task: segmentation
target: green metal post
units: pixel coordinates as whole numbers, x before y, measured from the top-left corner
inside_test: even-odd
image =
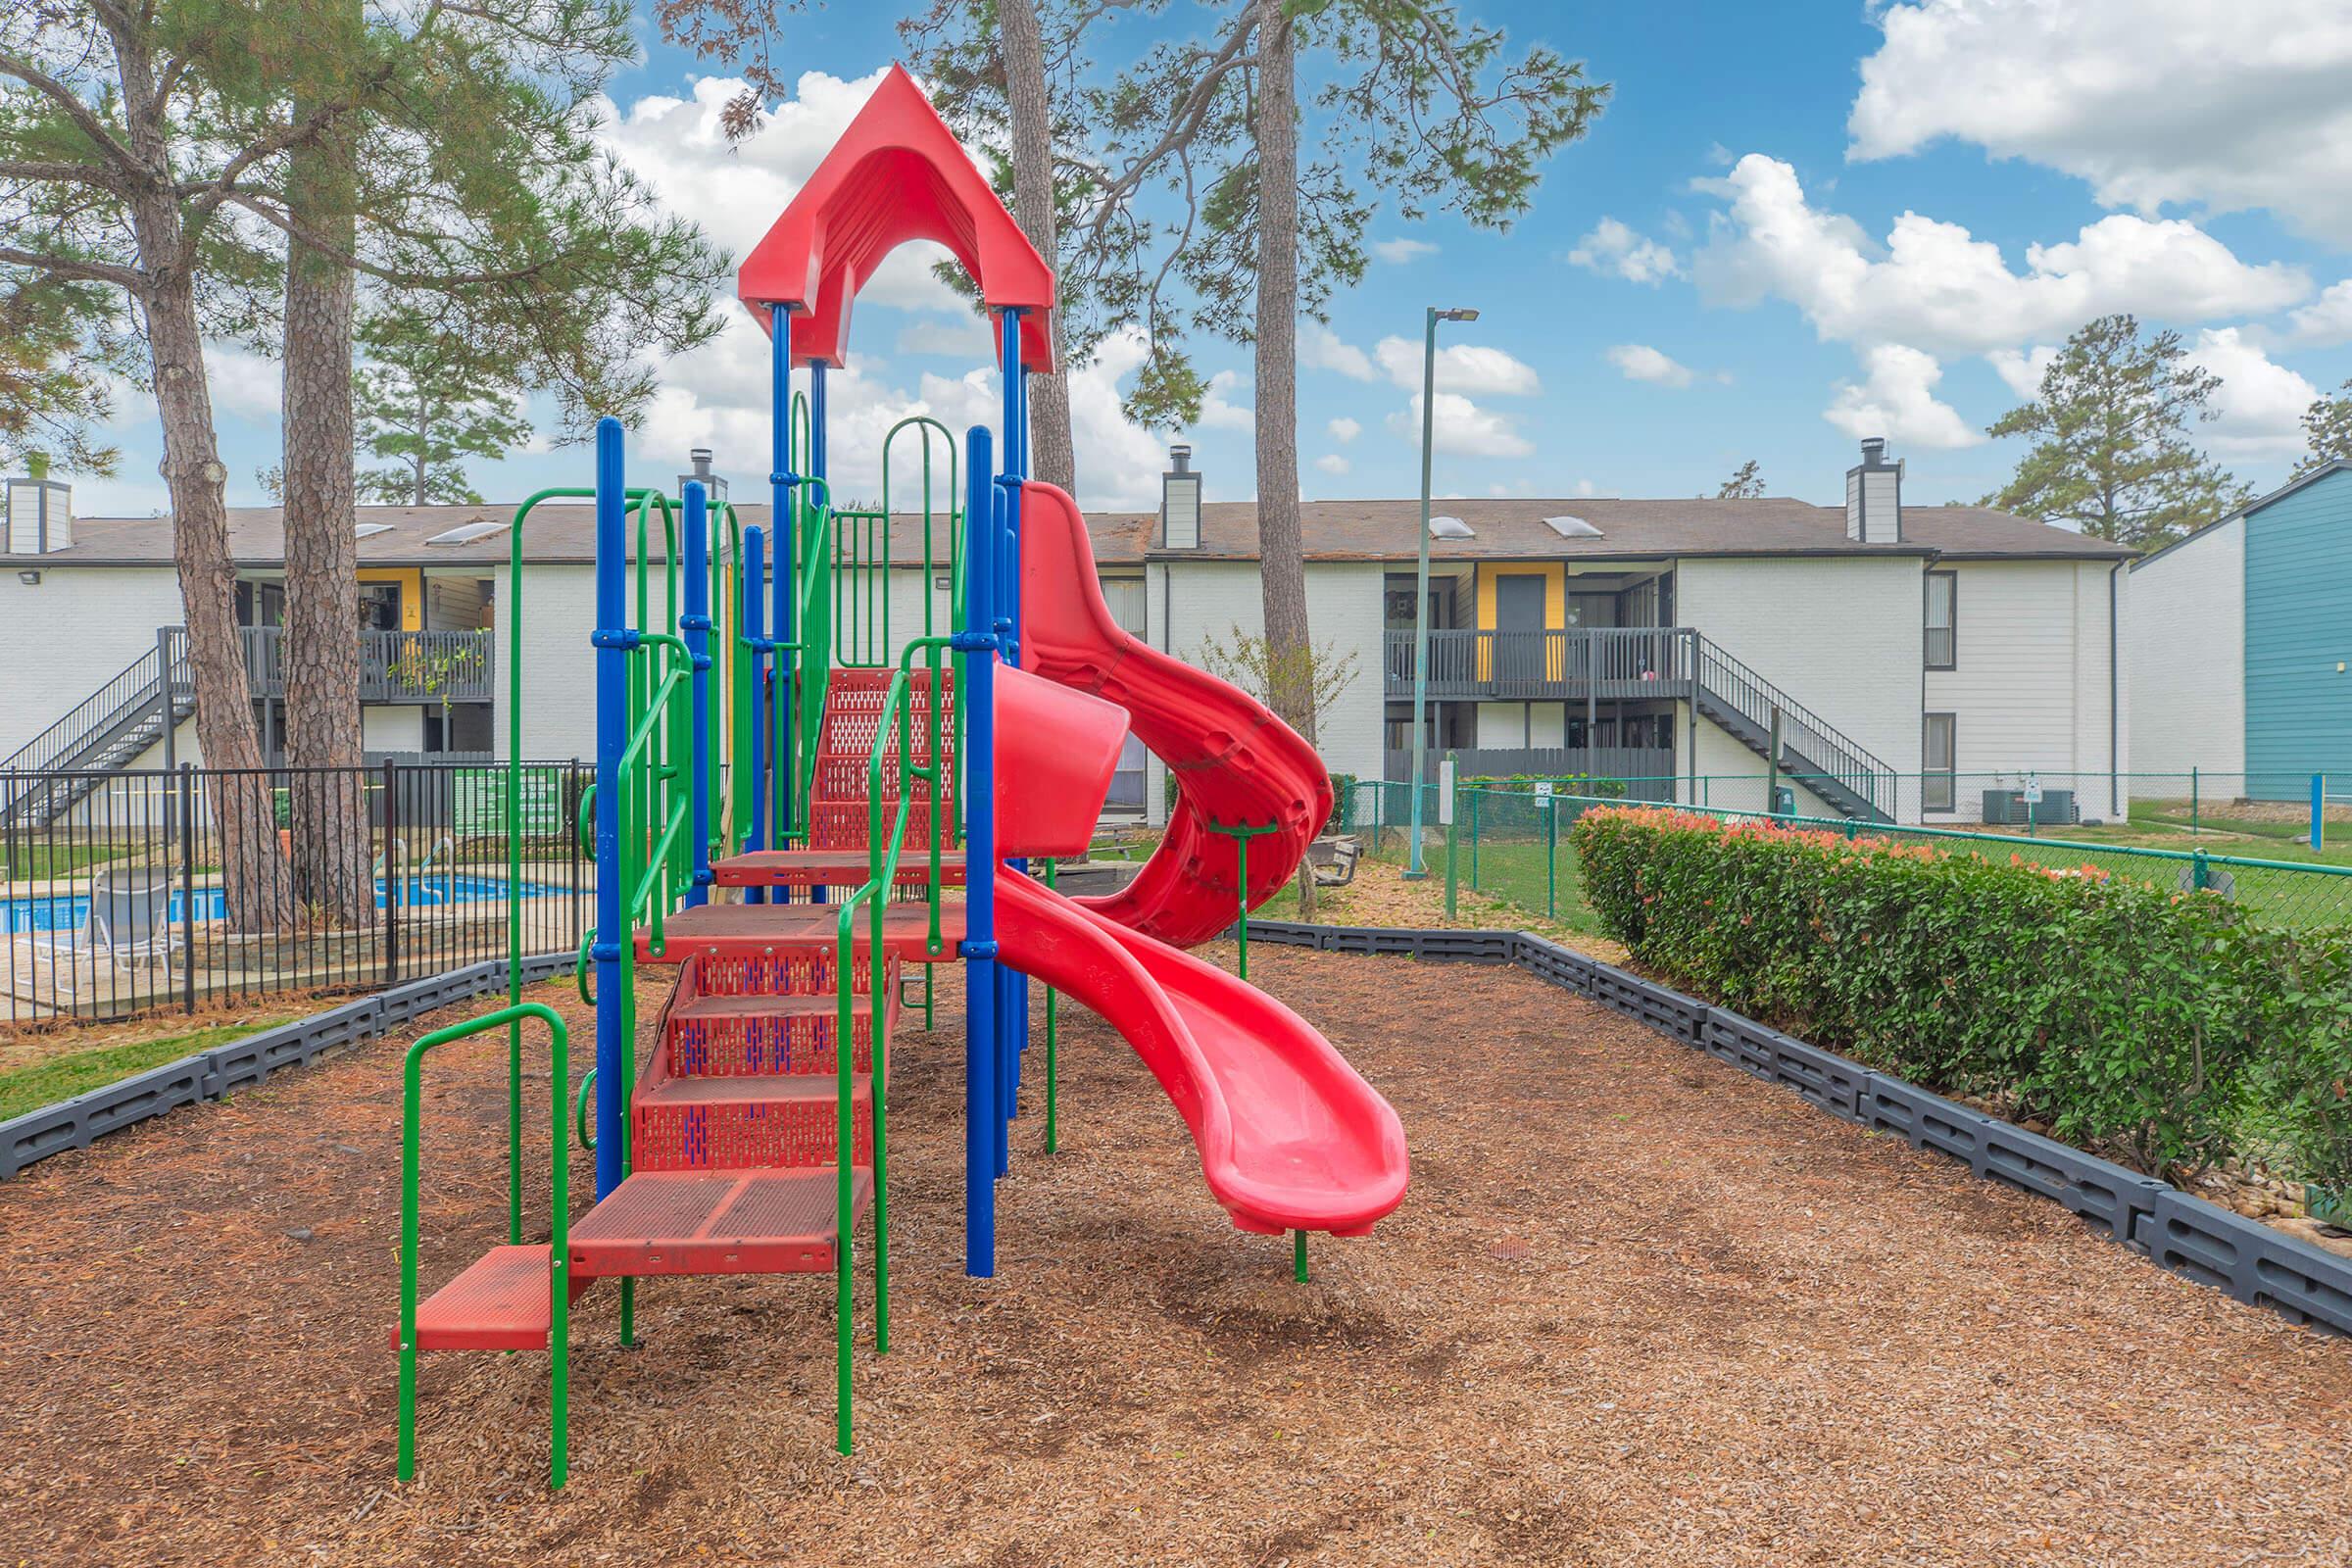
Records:
[[[2210,873],[2207,854],[2201,848],[2191,853],[2191,876],[2192,890],[2203,891],[2208,888]]]
[[[1481,791],[1475,788],[1468,792],[1471,815],[1470,828],[1470,885],[1475,892],[1479,887],[1480,858],[1480,838]]]
[[[1248,950],[1249,881],[1247,865],[1248,843],[1250,839],[1274,831],[1277,824],[1270,823],[1257,826],[1224,826],[1211,821],[1208,825],[1211,832],[1234,839],[1237,844],[1237,899],[1238,906],[1237,931],[1239,950],[1239,977],[1246,980],[1248,976]]]
[[[416,1468],[416,1319],[421,1098],[421,1071],[425,1054],[445,1044],[534,1018],[546,1023],[550,1033],[552,1100],[550,1289],[551,1320],[551,1487],[561,1489],[567,1478],[568,1337],[568,1151],[567,1142],[568,1049],[566,1024],[553,1009],[539,1003],[514,1005],[424,1035],[411,1047],[404,1060],[402,1139],[401,1300],[399,1333],[397,1476],[402,1483],[414,1479]]]
[[[1297,1283],[1303,1284],[1308,1282],[1308,1273],[1306,1244],[1306,1234],[1303,1230],[1294,1231],[1294,1276]]]
[[[1556,798],[1548,796],[1543,799],[1545,824],[1546,888],[1546,918],[1556,918]]]

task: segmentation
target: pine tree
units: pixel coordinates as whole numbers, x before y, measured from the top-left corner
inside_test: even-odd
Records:
[[[1725,500],[1761,498],[1765,492],[1758,462],[1751,459],[1742,463],[1719,488],[1716,498]]]
[[[2306,434],[2308,451],[2293,472],[2297,478],[2333,461],[2352,460],[2352,380],[2347,380],[2335,396],[2316,399],[2306,411],[2301,421]]]
[[[357,375],[359,444],[368,455],[388,465],[360,472],[357,491],[366,500],[404,505],[481,504],[484,498],[470,486],[465,466],[466,459],[496,460],[530,437],[532,428],[518,402],[524,391],[507,366],[484,362],[463,335],[451,332],[416,310],[394,309],[370,317],[362,335],[368,362]]]
[[[2074,333],[2041,377],[2037,401],[2013,410],[1987,428],[1990,435],[2035,438],[2008,485],[1984,503],[2131,547],[2153,550],[2212,522],[2247,497],[2251,491],[2209,460],[2189,439],[2189,424],[2214,417],[2210,402],[2222,381],[2187,361],[2178,332],[2167,330],[2145,339],[2132,315],[2097,318]]]

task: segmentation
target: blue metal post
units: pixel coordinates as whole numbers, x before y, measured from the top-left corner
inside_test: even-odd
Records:
[[[772,712],[772,761],[776,807],[770,828],[772,847],[783,848],[792,830],[789,808],[795,751],[793,730],[794,673],[799,660],[782,647],[796,638],[793,587],[797,573],[797,530],[793,516],[793,494],[799,478],[791,469],[791,306],[771,305],[771,524],[774,560],[772,635],[778,646],[773,666]],[[774,902],[790,902],[787,890],[778,889]]]
[[[627,737],[627,563],[625,480],[622,425],[608,416],[597,426],[595,678],[598,736],[595,837],[597,863],[597,926],[591,954],[596,973],[597,1113],[596,1195],[601,1200],[624,1178],[621,1090],[626,1078],[624,1055],[634,1045],[623,1037],[621,955],[633,936],[622,930],[622,892],[619,865],[621,764]]]
[[[1021,662],[1020,483],[1028,474],[1028,433],[1025,379],[1019,332],[1022,311],[1009,308],[1001,314],[1001,350],[1003,443],[999,573],[993,604],[1006,639],[1005,662],[1018,667]],[[998,1168],[1003,1175],[1009,1166],[1009,1120],[1018,1113],[1020,1066],[1029,1034],[1029,982],[1027,976],[1007,969],[999,973],[1004,1026],[1000,1036],[1001,1087]],[[1026,874],[1026,858],[1011,861],[1015,873]]]
[[[685,602],[679,624],[691,658],[691,831],[693,835],[692,884],[684,901],[689,906],[707,904],[712,879],[710,852],[710,690],[711,614],[710,590],[708,489],[697,479],[685,485],[684,508]]]
[[[999,993],[994,917],[994,669],[997,646],[992,587],[996,559],[989,432],[978,425],[967,431],[965,541],[965,625],[955,634],[967,715],[964,753],[966,889],[965,937],[961,945],[967,988],[965,1201],[966,1273],[974,1277],[993,1277],[995,1260],[994,1180],[996,1173]]]

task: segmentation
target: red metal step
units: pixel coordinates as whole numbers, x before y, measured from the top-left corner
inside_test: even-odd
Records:
[[[650,928],[637,931],[635,945],[639,961],[677,963],[698,956],[737,958],[834,951],[841,907],[831,905],[713,905],[684,907],[665,919],[663,951],[654,953]],[[891,904],[884,915],[884,946],[888,955],[911,963],[956,962],[965,921],[961,904],[943,906],[941,951],[928,951],[929,910],[922,902]],[[863,956],[871,946],[867,912],[861,909],[855,920],[853,952]]]
[[[870,874],[866,853],[854,849],[814,850],[761,850],[727,857],[711,863],[715,882],[720,886],[805,888],[818,886],[853,888],[864,885]],[[909,845],[903,853],[897,878],[900,886],[923,886],[929,883],[930,865],[927,848]],[[941,885],[961,886],[964,880],[964,858],[960,851],[941,855]]]
[[[419,1304],[416,1319],[417,1350],[543,1350],[549,1344],[552,1320],[550,1246],[497,1246]],[[570,1294],[575,1300],[588,1282],[574,1275]],[[394,1350],[400,1349],[398,1323],[389,1332]]]
[[[836,1171],[829,1169],[641,1172],[629,1176],[571,1228],[570,1251],[575,1277],[810,1272],[833,1268],[837,1236]],[[870,1172],[857,1171],[853,1217],[871,1203]]]
[[[638,1172],[669,1170],[833,1169],[836,1156],[838,1126],[838,1079],[833,1073],[684,1078],[668,1077],[641,1088],[635,1097],[631,1164]],[[872,1080],[862,1072],[852,1079],[853,1162],[870,1166],[872,1140]]]

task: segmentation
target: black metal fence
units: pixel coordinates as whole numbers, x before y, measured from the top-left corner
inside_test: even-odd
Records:
[[[514,876],[506,829],[511,774],[504,763],[388,760],[359,768],[118,770],[101,773],[0,773],[0,1022],[114,1018],[167,1005],[193,1011],[205,1004],[273,994],[373,989],[508,955],[510,936],[525,955],[571,950],[592,918],[594,863],[573,831],[589,770],[577,761],[523,763],[519,787],[519,878]]]

